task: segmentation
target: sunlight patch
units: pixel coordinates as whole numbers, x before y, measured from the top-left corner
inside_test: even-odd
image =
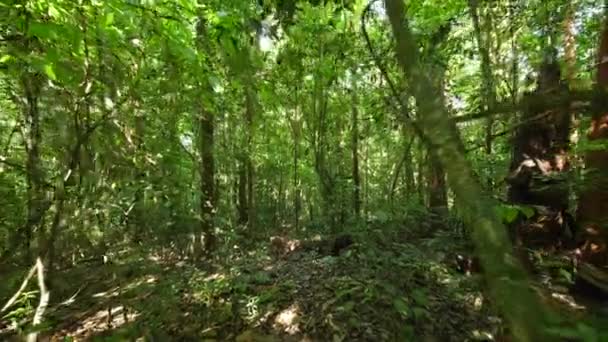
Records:
[[[208,276],[203,280],[208,281],[217,280],[221,280],[225,279],[225,275],[220,273],[215,273]]]
[[[68,333],[67,336],[74,338],[88,339],[91,335],[110,329],[118,328],[130,322],[133,322],[140,314],[130,309],[126,309],[123,305],[117,306],[101,310],[83,320],[79,326],[75,330]]]
[[[108,291],[99,292],[92,295],[93,298],[98,298],[103,297],[108,298],[115,297],[119,295],[119,288],[117,287],[113,289]]]
[[[299,323],[301,315],[301,310],[297,304],[292,304],[290,307],[280,312],[276,317],[274,321],[274,329],[281,330],[287,334],[294,335],[301,332]]]

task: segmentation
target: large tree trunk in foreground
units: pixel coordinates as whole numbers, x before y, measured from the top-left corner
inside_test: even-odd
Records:
[[[590,171],[585,178],[585,188],[580,196],[577,218],[582,229],[579,239],[583,243],[582,252],[583,260],[598,265],[604,266],[608,265],[608,156],[608,150],[604,147],[600,149],[588,151],[585,156],[585,168]],[[606,92],[608,88],[608,16],[606,16],[598,54],[597,95],[592,121],[591,128],[588,134],[588,139],[595,143],[608,144],[608,102]]]
[[[418,46],[414,40],[407,21],[403,16],[405,12],[402,0],[385,0],[387,10],[395,38],[398,61],[404,72],[416,101],[422,130],[429,146],[435,150],[439,160],[448,173],[449,184],[455,193],[463,210],[464,218],[468,226],[473,228],[473,239],[478,250],[486,278],[498,305],[511,325],[513,334],[518,341],[540,341],[545,339],[541,328],[544,314],[538,299],[529,287],[526,273],[512,253],[512,248],[505,228],[498,220],[493,212],[492,200],[484,194],[478,181],[474,178],[470,164],[465,158],[464,149],[456,128],[441,100],[440,92],[429,79],[427,71],[419,61]]]

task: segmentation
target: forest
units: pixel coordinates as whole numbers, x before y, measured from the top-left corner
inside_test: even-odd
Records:
[[[608,341],[608,0],[0,0],[0,341],[218,341],[257,342],[302,341]]]

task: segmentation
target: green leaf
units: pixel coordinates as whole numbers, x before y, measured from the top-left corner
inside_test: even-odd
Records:
[[[398,298],[393,300],[393,307],[404,317],[408,317],[409,315],[409,308],[407,303],[401,298]]]
[[[45,73],[51,80],[55,80],[57,79],[54,70],[53,66],[49,63],[44,65],[43,69]]]
[[[414,300],[418,305],[425,306],[428,304],[428,297],[424,290],[420,289],[414,289],[411,295]]]
[[[514,222],[517,218],[520,211],[517,207],[512,206],[508,205],[499,205],[494,209],[497,216],[505,223],[509,224]]]
[[[0,58],[0,64],[8,62],[8,61],[13,58],[12,57],[11,55],[5,55],[1,57]]]
[[[112,12],[110,12],[106,14],[105,19],[105,23],[104,21],[105,26],[111,26],[113,24],[114,20],[114,13]]]
[[[529,219],[533,217],[536,213],[534,209],[534,208],[526,206],[520,206],[520,209],[523,214]]]
[[[562,268],[559,269],[559,274],[570,283],[574,282],[573,281],[572,273]]]

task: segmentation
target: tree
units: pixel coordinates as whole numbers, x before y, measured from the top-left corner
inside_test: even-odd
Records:
[[[537,341],[544,334],[538,329],[539,321],[543,321],[542,306],[533,304],[538,302],[533,293],[527,286],[525,273],[519,264],[511,255],[511,247],[505,229],[497,220],[488,204],[491,203],[483,193],[479,184],[473,177],[469,164],[464,157],[464,152],[453,122],[449,118],[441,99],[440,92],[429,79],[418,59],[417,47],[409,28],[402,2],[398,0],[386,0],[386,6],[396,43],[397,58],[411,87],[419,112],[423,114],[419,120],[428,143],[437,151],[438,158],[447,171],[450,186],[456,194],[459,204],[467,214],[465,221],[474,228],[473,239],[480,254],[486,277],[501,308],[512,326],[514,335],[521,341]],[[517,298],[519,303],[506,303],[503,298]]]

